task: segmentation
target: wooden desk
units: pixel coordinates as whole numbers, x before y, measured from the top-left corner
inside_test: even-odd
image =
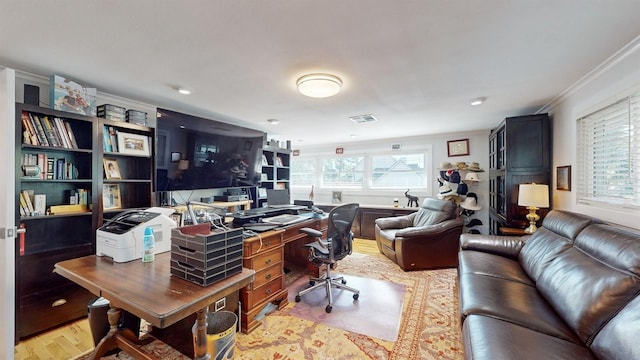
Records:
[[[113,263],[105,258],[92,255],[56,263],[54,271],[88,290],[98,296],[102,296],[110,301],[111,308],[108,313],[111,329],[106,337],[101,340],[94,350],[92,358],[97,359],[111,349],[119,348],[129,353],[137,359],[154,359],[139,349],[140,343],[135,335],[128,329],[117,329],[121,308],[149,322],[156,327],[164,328],[192,314],[197,313],[198,330],[196,336],[196,359],[206,359],[206,307],[214,301],[230,294],[250,284],[254,280],[255,271],[245,268],[238,274],[206,287],[171,276],[170,271],[170,251],[155,255],[155,261],[148,263],[137,260],[125,263]]]

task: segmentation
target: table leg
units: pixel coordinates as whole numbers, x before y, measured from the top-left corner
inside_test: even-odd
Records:
[[[194,350],[195,360],[209,360],[210,356],[207,351],[207,341],[206,326],[207,328],[206,319],[208,309],[206,307],[197,311],[197,315],[195,327],[196,327],[194,337]]]
[[[152,340],[146,341],[140,341],[136,335],[129,329],[119,329],[118,325],[119,325],[121,314],[121,310],[117,308],[110,308],[107,313],[110,329],[106,336],[98,343],[91,356],[93,360],[99,359],[106,353],[111,350],[119,348],[132,355],[135,359],[142,360],[156,360],[154,357],[141,351],[138,346],[149,343]]]

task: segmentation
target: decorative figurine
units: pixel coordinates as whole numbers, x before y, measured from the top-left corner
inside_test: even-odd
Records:
[[[416,196],[410,195],[408,194],[409,190],[409,188],[404,194],[408,199],[407,207],[411,207],[414,203],[415,205],[415,207],[419,207],[418,202],[419,198]]]

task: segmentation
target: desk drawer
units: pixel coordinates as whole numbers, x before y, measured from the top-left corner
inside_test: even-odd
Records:
[[[253,256],[259,253],[261,253],[277,247],[283,243],[282,230],[281,231],[263,233],[261,234],[262,238],[255,236],[244,240],[244,256],[247,257]]]
[[[251,290],[256,289],[260,287],[279,276],[283,275],[282,263],[277,263],[270,266],[265,269],[260,271],[255,274],[254,281],[250,284],[246,287]]]
[[[283,257],[283,248],[280,244],[279,248],[268,251],[260,254],[251,258],[243,258],[243,266],[254,270],[258,272],[262,270],[275,264],[282,263]]]
[[[284,288],[284,276],[280,276],[262,286],[253,290],[249,290],[248,288],[244,288],[241,292],[241,300],[244,307],[245,305],[249,309],[253,308],[256,305],[265,300],[271,296],[277,293]]]

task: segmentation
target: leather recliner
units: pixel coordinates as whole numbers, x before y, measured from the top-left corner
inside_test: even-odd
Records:
[[[458,263],[459,236],[461,235],[463,226],[463,219],[457,216],[457,206],[453,201],[431,198],[426,198],[418,211],[408,215],[375,219],[375,236],[379,251],[396,263],[405,271],[413,270],[457,267]]]

